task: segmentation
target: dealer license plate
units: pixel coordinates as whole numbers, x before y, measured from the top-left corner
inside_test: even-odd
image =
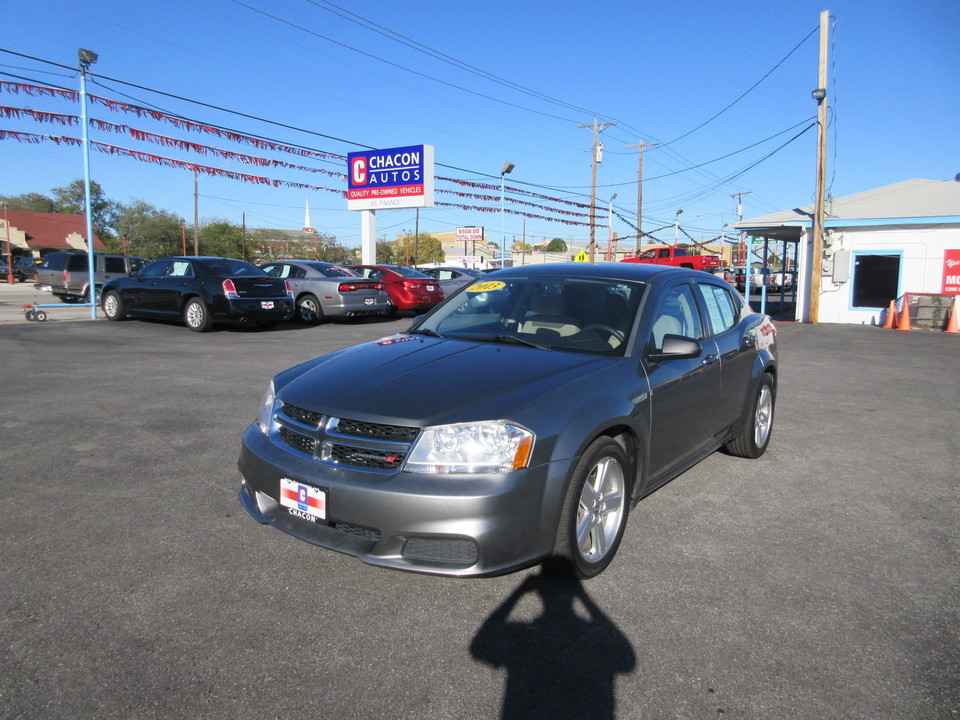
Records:
[[[315,522],[326,520],[326,492],[311,485],[285,478],[280,478],[280,503],[292,515]]]
[[[274,309],[274,302],[272,301],[262,301],[260,306],[264,309]]]

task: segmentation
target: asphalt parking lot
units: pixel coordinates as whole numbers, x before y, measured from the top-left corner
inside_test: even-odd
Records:
[[[0,718],[613,718],[940,718],[960,716],[960,336],[869,327],[779,324],[781,375],[772,447],[757,462],[715,454],[643,501],[632,513],[620,554],[606,573],[580,585],[543,579],[536,569],[490,579],[456,580],[375,569],[258,524],[239,507],[236,463],[241,433],[252,420],[264,385],[275,372],[321,353],[406,329],[409,318],[195,334],[180,325],[89,320],[89,310],[61,309],[45,323],[26,323],[11,292],[0,294],[0,449]]]

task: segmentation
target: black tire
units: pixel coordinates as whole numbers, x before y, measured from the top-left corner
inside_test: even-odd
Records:
[[[296,302],[296,315],[298,320],[303,323],[309,325],[316,325],[321,323],[324,317],[322,307],[318,298],[314,295],[309,293],[305,293],[298,298]]]
[[[118,321],[124,319],[126,314],[123,302],[118,292],[114,291],[109,291],[102,297],[101,306],[105,315],[109,320]]]
[[[760,378],[754,400],[750,407],[750,415],[742,433],[727,443],[725,449],[729,454],[739,457],[755,459],[763,455],[768,447],[773,427],[775,400],[775,386],[771,374],[765,373]]]
[[[205,303],[199,298],[194,297],[188,300],[184,308],[183,314],[184,320],[189,329],[195,332],[206,332],[212,325],[212,319]]]
[[[570,575],[582,579],[594,577],[605,569],[612,561],[620,545],[629,515],[629,494],[631,465],[622,446],[612,438],[604,436],[593,441],[576,464],[563,503],[553,557],[544,564],[545,569],[556,574]]]

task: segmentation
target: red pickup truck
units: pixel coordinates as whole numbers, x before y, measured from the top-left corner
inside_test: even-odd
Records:
[[[685,248],[664,246],[649,249],[636,256],[628,255],[620,262],[660,264],[712,272],[716,272],[721,266],[721,261],[719,257],[711,255],[690,255]]]

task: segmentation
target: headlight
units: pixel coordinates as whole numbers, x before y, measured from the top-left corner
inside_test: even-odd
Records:
[[[404,468],[405,472],[442,473],[505,473],[528,466],[535,435],[525,428],[502,421],[456,424],[425,428],[411,451]]]
[[[258,412],[256,423],[264,434],[269,434],[270,425],[272,420],[274,405],[276,399],[273,380],[271,380],[268,385],[262,396]]]

